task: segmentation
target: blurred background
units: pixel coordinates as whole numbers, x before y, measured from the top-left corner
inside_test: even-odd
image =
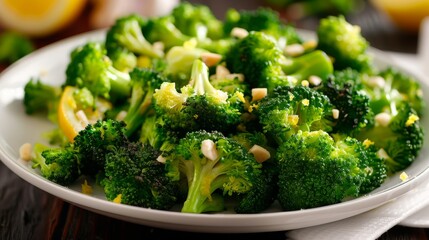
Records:
[[[138,13],[149,17],[167,14],[180,0],[31,0],[0,0],[0,71],[12,62],[33,50],[64,38],[84,32],[110,26],[117,17],[131,13]],[[429,16],[429,0],[272,0],[189,0],[188,2],[208,5],[219,19],[223,19],[225,13],[228,8],[245,9],[255,9],[259,7],[269,7],[275,9],[284,20],[302,29],[315,30],[321,18],[331,15],[344,15],[348,21],[361,27],[362,35],[370,42],[371,46],[382,50],[406,53],[416,53],[418,44],[420,22],[424,17]],[[15,34],[13,38],[4,37],[8,35]]]

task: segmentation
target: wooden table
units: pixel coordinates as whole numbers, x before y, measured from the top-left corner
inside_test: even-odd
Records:
[[[110,239],[132,239],[136,238],[143,239],[162,239],[172,237],[182,239],[192,238],[205,239],[247,239],[251,237],[270,239],[285,239],[285,232],[277,232],[242,234],[206,234],[175,231],[155,228],[134,224],[91,212],[64,201],[35,187],[17,176],[2,163],[0,163],[0,239],[97,239],[101,240]],[[389,22],[377,15],[369,8],[350,17],[351,21],[362,26],[363,34],[370,42],[372,46],[384,50],[411,53],[416,53],[418,36],[414,34],[404,34],[393,27]],[[86,15],[91,11],[90,5],[76,23],[60,32],[46,38],[34,39],[37,48],[70,36],[90,30]],[[399,226],[395,226],[379,238],[382,239],[429,239],[429,233],[427,229],[412,228]],[[203,2],[212,6],[216,14],[221,17],[224,10],[230,6],[227,1],[192,1],[196,2]],[[309,18],[301,20],[295,24],[300,28],[314,30],[318,19]],[[250,1],[245,4],[248,9],[256,6],[258,1]],[[0,72],[8,66],[0,64]],[[238,8],[242,5],[232,5]]]

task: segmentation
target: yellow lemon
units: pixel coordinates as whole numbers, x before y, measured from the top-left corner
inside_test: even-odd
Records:
[[[420,25],[421,21],[427,16],[429,16],[429,0],[372,0],[375,7],[376,7],[389,16],[393,23],[397,25],[401,29],[412,32],[418,32]]]
[[[7,28],[20,32],[29,36],[41,37],[51,34],[61,29],[69,24],[79,16],[88,0],[0,0],[0,24]]]
[[[106,100],[100,98],[96,99],[96,106],[94,111],[92,108],[84,109],[80,109],[74,97],[74,94],[77,89],[76,87],[66,86],[63,91],[60,100],[57,113],[58,115],[58,123],[59,127],[65,135],[69,140],[71,142],[73,142],[75,137],[78,135],[79,131],[83,130],[88,124],[94,123],[104,117],[104,113],[108,110],[112,108],[111,103]]]

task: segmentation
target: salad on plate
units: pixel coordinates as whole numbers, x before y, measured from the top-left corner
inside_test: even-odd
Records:
[[[394,66],[377,67],[369,50],[369,44],[361,34],[359,27],[351,24],[342,16],[329,16],[321,20],[313,40],[304,39],[294,26],[284,21],[271,9],[242,10],[230,9],[223,20],[216,18],[207,6],[182,2],[168,15],[149,18],[134,14],[121,17],[107,30],[103,41],[89,41],[71,50],[64,81],[57,85],[45,83],[42,77],[33,77],[25,84],[23,105],[28,115],[42,115],[56,127],[37,142],[21,146],[21,157],[49,181],[65,186],[87,178],[103,189],[106,199],[117,203],[153,209],[178,211],[197,214],[230,211],[247,214],[264,212],[276,203],[283,212],[331,205],[366,195],[381,186],[391,175],[402,172],[401,176],[406,179],[406,169],[418,156],[423,144],[424,133],[420,121],[424,113],[425,104],[419,81]],[[86,183],[81,190],[91,195],[91,186]]]

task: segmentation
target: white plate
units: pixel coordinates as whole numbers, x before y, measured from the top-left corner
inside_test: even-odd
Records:
[[[398,175],[391,176],[379,189],[366,196],[338,204],[312,209],[297,211],[281,212],[279,206],[274,206],[264,213],[256,214],[234,214],[229,212],[214,214],[189,214],[172,211],[165,211],[148,209],[112,203],[106,200],[100,188],[96,188],[93,197],[80,193],[80,182],[68,188],[49,182],[35,172],[29,164],[19,159],[18,147],[27,142],[33,143],[42,141],[42,133],[53,127],[48,121],[40,117],[29,116],[25,115],[22,101],[23,95],[23,87],[30,78],[40,76],[46,83],[59,85],[65,81],[65,68],[69,58],[69,53],[73,48],[90,40],[103,40],[105,31],[95,31],[67,39],[39,50],[22,59],[3,72],[0,77],[0,157],[4,164],[22,178],[37,187],[80,207],[105,215],[135,223],[156,227],[185,231],[223,233],[234,233],[280,231],[317,225],[347,218],[377,207],[405,193],[424,180],[428,172],[429,161],[427,161],[428,150],[424,148],[419,157],[406,171],[410,178],[407,182],[402,182]],[[375,50],[379,66],[386,66],[390,60]],[[423,90],[427,100],[429,87],[426,83],[422,83]],[[429,123],[425,118],[423,124],[428,131]]]

